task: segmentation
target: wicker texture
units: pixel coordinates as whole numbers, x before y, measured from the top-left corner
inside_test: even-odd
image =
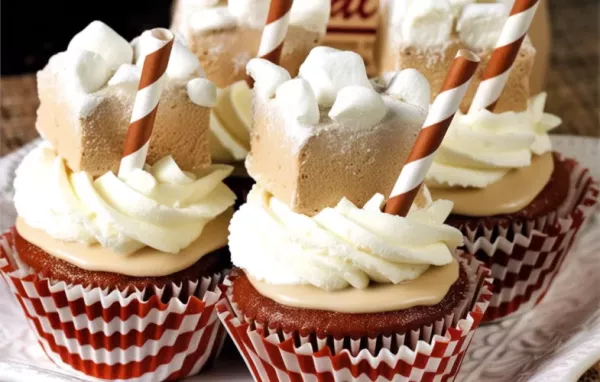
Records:
[[[599,33],[598,18],[599,4],[597,0],[552,0],[548,2],[552,31],[552,35],[550,71],[547,79],[546,90],[548,94],[546,110],[563,118],[563,124],[553,131],[559,133],[600,137],[600,109],[598,101]]]
[[[0,78],[0,108],[1,113],[0,132],[0,157],[22,146],[33,139],[38,136],[35,126],[36,111],[39,104],[39,101],[37,96],[35,75],[24,75],[20,76],[11,76]]]

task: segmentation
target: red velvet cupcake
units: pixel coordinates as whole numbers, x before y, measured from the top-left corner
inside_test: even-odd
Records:
[[[257,180],[244,203],[231,219],[229,241],[232,262],[238,269],[225,281],[227,300],[218,303],[219,316],[240,351],[254,378],[261,381],[364,380],[451,380],[457,375],[462,359],[491,297],[487,269],[471,256],[460,260],[455,255],[464,238],[459,230],[444,223],[452,208],[451,201],[432,201],[427,191],[418,192],[407,217],[382,212],[386,194],[390,195],[411,145],[424,121],[429,97],[427,80],[412,69],[396,76],[395,85],[385,88],[369,81],[361,57],[355,53],[323,47],[314,49],[303,64],[298,78],[290,79],[283,69],[262,59],[251,60],[247,67],[254,80],[254,124],[247,170]]]
[[[89,376],[104,380],[157,381],[180,379],[198,372],[216,357],[225,335],[214,308],[223,295],[219,286],[228,270],[227,229],[236,196],[222,181],[234,170],[230,165],[211,165],[208,145],[210,105],[216,87],[203,77],[199,61],[166,30],[149,30],[131,44],[103,23],[96,20],[72,39],[66,52],[57,53],[38,75],[38,90],[41,102],[36,125],[46,141],[31,151],[16,170],[14,201],[18,216],[15,227],[0,237],[0,262],[1,272],[21,306],[41,346],[52,361],[86,380]]]
[[[460,231],[442,223],[451,209],[451,203],[440,201],[421,208],[415,206],[407,218],[385,214],[378,209],[384,197],[377,195],[361,209],[344,199],[334,208],[326,208],[313,217],[296,213],[256,185],[245,203],[231,220],[229,242],[233,263],[239,267],[226,281],[228,302],[218,303],[219,315],[248,365],[256,380],[275,381],[284,378],[303,380],[310,378],[327,378],[338,381],[360,378],[375,380],[380,377],[391,379],[399,375],[417,380],[439,377],[450,378],[456,375],[472,334],[482,318],[491,295],[486,277],[489,271],[470,256],[458,261],[452,254],[461,241]]]
[[[19,215],[15,226],[0,238],[0,261],[3,276],[16,297],[47,355],[58,365],[96,378],[125,380],[141,378],[156,380],[177,379],[196,373],[217,355],[224,338],[224,330],[217,318],[215,307],[223,295],[219,287],[230,265],[227,243],[227,229],[235,196],[222,182],[230,170],[218,167],[203,173],[183,173],[169,157],[146,168],[139,176],[158,180],[153,192],[142,193],[135,178],[120,179],[110,172],[94,181],[84,172],[70,172],[52,148],[43,143],[29,154],[17,170],[15,185],[15,205]],[[175,204],[166,201],[176,196],[182,202]],[[48,190],[43,200],[38,193],[41,188]],[[187,177],[189,181],[177,182],[182,176]],[[219,197],[210,191],[211,187],[218,191]]]
[[[573,160],[564,158],[558,153],[552,151],[547,131],[560,124],[560,119],[543,111],[546,96],[544,92],[530,99],[529,109],[523,112],[494,114],[486,110],[456,117],[441,146],[427,179],[433,197],[453,201],[454,207],[447,223],[460,229],[465,238],[464,251],[473,254],[491,269],[494,280],[494,296],[486,313],[485,321],[500,319],[511,314],[528,310],[543,298],[577,236],[580,228],[590,216],[597,201],[598,186],[586,170]]]

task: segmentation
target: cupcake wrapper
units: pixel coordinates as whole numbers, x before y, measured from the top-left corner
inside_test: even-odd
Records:
[[[38,276],[27,266],[21,263],[13,244],[13,234],[9,231],[0,237],[0,271],[14,294],[39,342],[50,359],[60,367],[67,369],[81,377],[89,376],[104,380],[135,381],[155,381],[179,379],[199,372],[208,362],[216,358],[225,338],[225,330],[217,318],[216,303],[225,296],[219,284],[223,279],[223,275],[217,274],[183,285],[173,284],[151,290],[133,291],[106,290],[57,282]]]
[[[415,381],[452,380],[457,374],[472,337],[482,318],[491,297],[489,271],[471,257],[468,262],[477,274],[477,287],[472,296],[444,319],[409,333],[399,333],[394,335],[360,339],[344,338],[336,339],[332,337],[318,338],[314,333],[307,336],[271,329],[246,318],[232,300],[231,277],[225,280],[227,300],[221,300],[217,305],[218,315],[239,350],[256,381],[347,381],[351,380],[372,381]]]
[[[484,322],[499,320],[511,314],[524,313],[540,302],[550,286],[579,232],[595,209],[599,192],[598,186],[587,170],[571,159],[567,159],[572,187],[565,201],[554,211],[524,225],[516,224],[510,227],[492,226],[462,227],[465,241],[464,251],[473,254],[489,268],[494,279],[493,288],[494,295],[484,317]]]

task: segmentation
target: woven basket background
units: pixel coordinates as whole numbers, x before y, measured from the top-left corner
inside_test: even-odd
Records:
[[[35,125],[36,111],[39,104],[36,89],[36,82],[35,75],[32,74],[28,75],[1,77],[0,82],[0,157],[22,146],[34,138],[38,135],[35,129]]]

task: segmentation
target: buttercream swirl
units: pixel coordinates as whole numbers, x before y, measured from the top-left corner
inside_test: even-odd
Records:
[[[468,187],[483,188],[498,181],[510,170],[530,166],[533,155],[540,155],[552,150],[548,132],[562,123],[559,117],[544,112],[546,93],[540,93],[529,100],[528,110],[521,112],[507,112],[495,114],[485,110],[467,114],[457,113],[447,133],[427,175],[427,185],[435,187]]]
[[[130,254],[146,246],[168,253],[176,253],[190,245],[202,232],[206,224],[233,205],[235,196],[221,181],[233,171],[230,166],[213,166],[207,173],[197,174],[182,171],[170,156],[163,158],[151,166],[146,166],[144,170],[136,170],[126,179],[120,179],[111,171],[95,179],[85,172],[71,172],[66,166],[63,159],[45,142],[28,154],[16,172],[14,201],[18,214],[30,226],[44,231],[57,240],[90,244],[98,243],[102,246],[124,255]]]
[[[441,200],[431,203],[425,208],[413,208],[406,218],[382,213],[381,208],[384,198],[379,193],[360,209],[344,198],[333,208],[326,208],[315,216],[310,217],[293,212],[286,205],[255,184],[248,197],[248,202],[235,213],[230,225],[229,244],[233,263],[246,271],[255,279],[273,284],[288,285],[308,284],[329,291],[342,289],[347,287],[366,288],[371,281],[382,283],[399,283],[417,278],[432,265],[444,265],[451,262],[453,249],[462,244],[462,236],[458,229],[442,224],[451,211],[453,203]]]
[[[250,142],[250,129],[252,122],[252,93],[245,81],[239,81],[224,89],[218,89],[217,102],[216,106],[212,109],[210,119],[211,139],[210,144],[211,152],[211,156],[214,162],[221,163],[229,163],[244,160],[249,152]]]

